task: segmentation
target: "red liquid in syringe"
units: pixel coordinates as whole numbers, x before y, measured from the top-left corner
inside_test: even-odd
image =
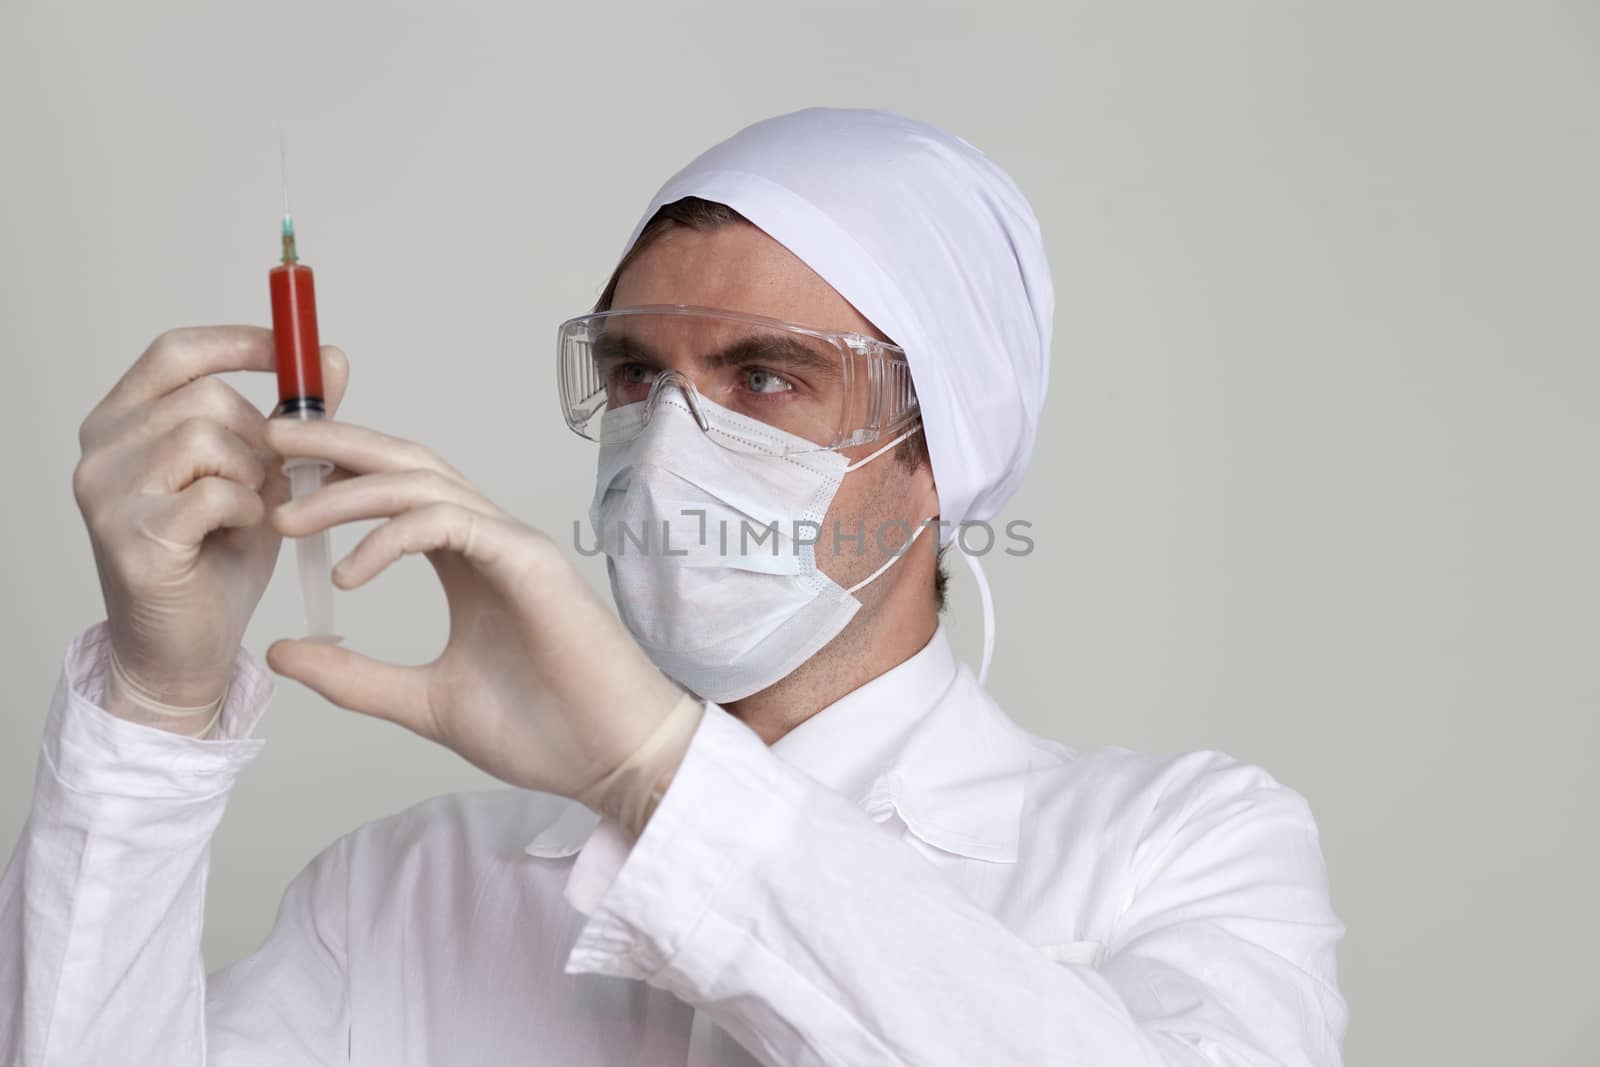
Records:
[[[286,214],[283,226],[283,262],[269,271],[273,328],[276,351],[276,368],[280,400],[278,413],[318,419],[325,414],[313,274],[311,267],[298,262],[292,222]]]

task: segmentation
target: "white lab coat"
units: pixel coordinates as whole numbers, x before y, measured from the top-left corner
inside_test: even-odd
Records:
[[[104,689],[105,627],[99,622],[72,641],[48,717],[31,816],[0,883],[0,1062],[37,1067],[360,1064],[376,1067],[538,1065],[902,1065],[920,1067],[1338,1064],[1347,1011],[1335,979],[1335,947],[1345,928],[1332,911],[1316,827],[1305,800],[1258,768],[1209,750],[1162,758],[1114,747],[1079,752],[1016,727],[955,661],[942,630],[918,655],[807,720],[771,747],[720,707],[710,705],[671,788],[637,843],[567,799],[512,789],[435,798],[339,838],[290,883],[269,940],[253,955],[208,977],[199,951],[209,846],[232,784],[264,742],[249,737],[275,686],[259,659],[242,650],[217,740],[195,741],[121,721],[93,703]]]

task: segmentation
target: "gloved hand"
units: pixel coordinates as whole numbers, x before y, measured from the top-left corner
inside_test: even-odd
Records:
[[[684,752],[705,708],[659,671],[550,537],[514,518],[484,498],[460,473],[419,445],[352,424],[272,419],[267,426],[267,443],[282,455],[326,458],[353,475],[274,509],[270,517],[284,535],[301,536],[344,522],[383,518],[332,570],[335,586],[349,590],[363,585],[404,554],[422,553],[432,563],[447,596],[450,624],[447,646],[434,661],[417,667],[387,664],[337,645],[282,639],[267,649],[267,664],[344,707],[395,722],[447,747],[509,784],[575,797],[637,834]]]
[[[281,537],[264,518],[266,509],[289,497],[288,482],[263,438],[267,418],[216,373],[238,370],[274,371],[275,361],[272,331],[251,325],[176,329],[158,336],[80,425],[81,456],[73,475],[74,495],[87,526],[107,612],[112,669],[103,703],[114,715],[187,734],[208,720],[224,694],[243,633],[275,567]],[[338,408],[348,380],[348,361],[339,349],[324,345],[321,354],[328,412]]]

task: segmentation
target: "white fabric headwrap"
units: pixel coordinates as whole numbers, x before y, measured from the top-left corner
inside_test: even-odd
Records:
[[[797,256],[906,353],[918,397],[947,543],[961,522],[991,520],[1022,481],[1033,447],[1048,378],[1054,295],[1039,225],[1026,199],[1006,173],[969,142],[933,126],[883,110],[810,108],[755,123],[706,151],[667,181],[651,200],[624,246],[625,255],[658,207],[690,195],[727,204]],[[994,636],[988,590],[975,558],[967,556],[980,583],[986,615],[983,676],[987,671]]]

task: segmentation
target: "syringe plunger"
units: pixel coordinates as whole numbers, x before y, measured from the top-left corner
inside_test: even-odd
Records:
[[[308,631],[305,639],[337,643],[342,640],[333,630],[332,607],[331,558],[329,532],[325,529],[296,539],[297,567],[307,618]],[[297,457],[284,462],[284,470],[290,479],[291,498],[297,500],[314,492],[323,485],[324,475],[334,467],[330,461],[315,458]]]

